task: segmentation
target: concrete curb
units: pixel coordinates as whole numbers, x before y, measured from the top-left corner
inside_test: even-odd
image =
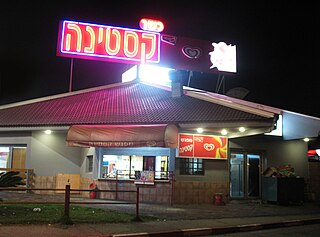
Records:
[[[148,233],[146,232],[140,233],[120,234],[115,234],[110,236],[115,237],[174,237],[184,237],[199,236],[212,235],[232,233],[239,232],[253,231],[267,229],[295,226],[314,224],[320,223],[320,218],[310,218],[312,219],[298,220],[292,220],[280,222],[275,222],[259,224],[250,224],[230,226],[223,227],[205,228],[184,229],[175,231],[153,232]]]

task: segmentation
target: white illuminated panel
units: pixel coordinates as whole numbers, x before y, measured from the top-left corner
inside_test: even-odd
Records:
[[[282,115],[279,115],[279,117],[277,121],[277,124],[276,129],[268,133],[265,133],[265,135],[281,136],[283,135],[282,132],[282,128],[283,122]]]
[[[209,54],[212,65],[209,69],[216,68],[220,71],[231,72],[236,72],[236,46],[234,45],[228,45],[224,42],[221,42],[217,43],[211,43],[214,48]]]
[[[122,74],[122,82],[126,82],[134,80],[138,78],[142,81],[156,84],[165,85],[170,85],[171,83],[168,72],[174,69],[150,65],[142,64],[140,65],[136,65],[131,68]]]

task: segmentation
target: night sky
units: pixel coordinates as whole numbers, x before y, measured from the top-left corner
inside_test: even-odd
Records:
[[[69,86],[70,58],[56,56],[56,52],[59,20],[65,19],[138,29],[140,19],[144,17],[158,19],[165,23],[165,29],[163,33],[172,35],[217,42],[224,41],[237,47],[237,74],[225,76],[225,92],[236,87],[246,88],[250,91],[244,99],[250,101],[312,116],[320,117],[319,92],[320,84],[319,61],[320,46],[319,14],[315,2],[304,1],[305,6],[295,1],[253,1],[249,4],[241,1],[210,1],[210,5],[205,1],[143,1],[136,0],[126,1],[64,1],[13,1],[2,2],[0,8],[1,13],[0,44],[0,105],[4,104],[68,92]],[[121,81],[121,73],[132,66],[126,64],[74,59],[73,91],[109,84]],[[189,86],[215,92],[218,75],[196,72]]]

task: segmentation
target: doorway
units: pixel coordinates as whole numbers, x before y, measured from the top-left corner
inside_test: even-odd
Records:
[[[240,198],[244,199],[251,198],[260,198],[260,187],[261,179],[260,181],[261,167],[261,157],[262,157],[261,153],[239,152],[231,151],[230,160],[230,198]]]
[[[143,171],[155,171],[155,158],[157,157],[153,156],[143,156]]]

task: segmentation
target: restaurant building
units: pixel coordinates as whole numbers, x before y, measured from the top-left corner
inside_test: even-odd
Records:
[[[308,143],[302,140],[305,136],[317,138],[319,129],[319,119],[198,89],[183,87],[181,95],[177,96],[171,87],[161,86],[135,80],[130,82],[121,83],[6,105],[0,106],[0,134],[1,168],[17,168],[32,169],[35,175],[32,187],[45,188],[55,188],[62,183],[61,176],[68,177],[74,187],[87,189],[92,182],[96,183],[99,189],[124,190],[131,190],[135,188],[138,172],[150,176],[142,180],[141,202],[172,203],[212,203],[216,193],[222,194],[224,201],[236,198],[244,199],[253,198],[261,198],[261,179],[263,171],[270,167],[290,165],[298,175],[308,182],[310,178],[308,155]],[[99,198],[131,199],[130,193],[101,193]],[[280,128],[281,135],[269,135]],[[202,134],[197,132],[197,128],[203,128]],[[46,129],[53,132],[49,135],[45,134]],[[72,180],[73,175],[77,175],[78,179]],[[228,132],[221,136],[221,130]]]
[[[225,203],[231,199],[261,199],[264,189],[262,179],[263,172],[269,167],[290,167],[296,175],[304,178],[306,185],[306,194],[315,199],[320,199],[318,150],[320,146],[316,141],[308,160],[309,143],[302,140],[307,137],[313,141],[319,139],[320,119],[199,89],[183,86],[181,70],[196,71],[222,74],[236,72],[236,47],[222,42],[215,43],[172,36],[146,31],[69,21],[62,21],[60,27],[57,56],[61,56],[94,60],[117,61],[121,60],[127,63],[138,64],[123,74],[122,82],[104,86],[56,95],[0,106],[0,170],[19,169],[27,174],[29,187],[42,188],[63,188],[69,181],[72,189],[88,189],[94,182],[100,190],[117,190],[111,193],[100,192],[97,198],[127,200],[135,199],[134,194],[117,192],[121,190],[134,190],[137,184],[141,186],[140,201],[166,204],[181,203],[205,204],[212,203],[218,193]],[[172,76],[167,80],[157,71],[143,78],[141,66],[160,63],[170,69],[166,72]]]

